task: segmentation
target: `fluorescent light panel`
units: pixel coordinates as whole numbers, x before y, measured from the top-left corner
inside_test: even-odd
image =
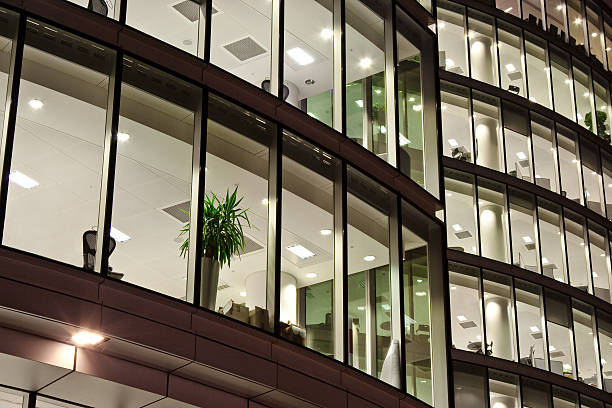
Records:
[[[26,189],[30,189],[35,187],[40,184],[35,180],[18,171],[14,171],[10,173],[9,180],[22,187]]]
[[[294,47],[296,48],[288,49],[287,53],[295,62],[302,66],[308,65],[314,62],[314,58],[300,47]]]
[[[111,227],[111,231],[110,233],[111,237],[115,239],[117,242],[122,243],[120,242],[125,242],[131,239],[131,237],[124,233],[113,227]]]
[[[295,245],[288,246],[287,249],[288,250],[297,256],[302,259],[307,259],[315,256],[316,254],[299,244],[295,244]]]

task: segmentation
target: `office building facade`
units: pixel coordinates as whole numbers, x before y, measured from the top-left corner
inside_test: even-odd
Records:
[[[404,0],[0,0],[0,100],[4,102],[0,166],[0,407],[370,407],[607,408],[612,406],[612,220],[612,148],[610,144],[610,104],[612,8],[593,0],[424,1]]]

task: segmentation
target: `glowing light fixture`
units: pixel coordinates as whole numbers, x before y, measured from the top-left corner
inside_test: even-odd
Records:
[[[302,66],[308,65],[314,62],[314,58],[300,47],[294,47],[296,48],[288,49],[287,53],[295,62]]]
[[[28,102],[29,106],[33,109],[38,110],[44,107],[44,103],[42,100],[38,99],[33,99]]]
[[[365,69],[369,68],[372,64],[372,60],[371,59],[366,57],[367,58],[362,58],[359,63],[360,67],[364,69]]]
[[[12,171],[9,176],[9,180],[14,183],[25,189],[30,189],[35,187],[39,185],[37,181],[18,171]]]
[[[287,247],[287,251],[288,250],[297,256],[302,259],[306,259],[314,257],[316,254],[299,244],[295,244],[297,245],[292,245]]]
[[[368,261],[366,262],[371,262],[375,260],[376,259],[375,256],[371,255],[368,255],[364,257],[363,260]]]
[[[82,331],[72,336],[72,341],[80,346],[85,345],[95,345],[105,340],[105,338],[98,334],[86,331]]]

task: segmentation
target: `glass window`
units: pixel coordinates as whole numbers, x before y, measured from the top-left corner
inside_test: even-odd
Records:
[[[607,302],[611,302],[610,295],[609,268],[609,247],[607,239],[607,233],[606,229],[597,224],[589,220],[589,244],[593,283],[593,294]]]
[[[554,126],[554,122],[542,116],[535,113],[531,113],[531,127],[533,148],[535,181],[537,185],[557,193],[559,192],[558,185],[558,178],[557,153]]]
[[[524,97],[526,96],[525,87],[525,77],[522,53],[522,39],[521,30],[517,27],[499,20],[498,23],[498,47],[501,71],[501,87],[506,90]]]
[[[574,392],[561,388],[554,386],[552,387],[553,393],[553,408],[578,408],[578,395]]]
[[[500,107],[499,99],[473,90],[472,97],[472,101],[474,128],[474,132],[476,147],[476,164],[498,171],[503,171],[504,167],[504,162],[503,149],[504,145],[501,139],[501,133],[499,124],[500,112]]]
[[[546,352],[544,327],[545,321],[543,309],[544,304],[541,287],[528,282],[515,279],[515,295],[518,333],[518,343],[520,347],[519,363],[545,370],[547,369],[547,356]]]
[[[439,61],[441,68],[460,75],[469,75],[467,59],[467,37],[465,33],[465,8],[457,4],[443,0],[440,0],[437,5],[438,33]]]
[[[454,402],[456,407],[486,407],[488,398],[487,391],[488,389],[486,368],[456,361],[453,361],[453,382],[455,387],[454,392]]]
[[[19,249],[66,263],[93,270],[93,261],[84,263],[84,233],[97,229],[103,154],[106,131],[108,84],[114,65],[115,53],[101,46],[38,21],[28,20],[26,30],[13,151],[11,161],[3,245]],[[0,79],[5,84],[0,87],[0,99],[5,103],[11,42],[7,37],[0,37],[2,43],[8,45],[0,55],[3,64]],[[7,13],[7,20],[2,20],[1,26],[5,36],[14,27],[13,14]],[[168,248],[176,256],[177,247],[173,245]],[[171,240],[177,236],[177,230],[173,230]]]
[[[210,287],[210,299],[203,306],[266,330],[272,327],[267,323],[272,316],[268,309],[266,294],[268,229],[269,211],[268,207],[269,149],[272,138],[276,137],[276,129],[274,124],[246,110],[215,95],[210,95],[208,105],[206,164],[207,169],[205,183],[207,197],[215,195],[221,199],[236,189],[238,198],[242,198],[240,208],[246,209],[250,223],[243,225],[245,239],[244,249],[231,259],[231,264],[220,267],[218,284]],[[286,295],[296,298],[295,282],[285,275],[285,280],[281,279],[280,286],[285,288]],[[281,314],[280,319],[284,320],[285,315]]]
[[[125,274],[124,280],[174,297],[186,298],[187,254],[178,249],[188,236],[181,233],[181,229],[189,220],[191,198],[193,145],[202,97],[199,88],[135,60],[125,58],[121,93],[119,129],[118,141],[112,222],[114,229],[128,235],[124,237],[117,231],[117,246],[112,255],[109,263],[117,273]]]
[[[538,273],[538,255],[537,257],[538,250],[537,227],[536,222],[534,197],[530,194],[524,192],[520,190],[509,188],[509,209],[512,250],[513,265]]]
[[[203,56],[204,40],[203,36],[205,21],[205,3],[198,0],[189,0],[172,4],[166,1],[134,0],[127,0],[127,12],[126,21],[128,25],[193,55]],[[107,0],[90,0],[88,4],[103,3]],[[94,5],[94,9],[100,6]],[[214,2],[216,7],[218,2]],[[113,8],[108,15],[115,9]]]
[[[476,219],[476,209],[474,179],[472,175],[448,169],[445,169],[446,208],[446,217],[448,248],[459,251],[475,254],[479,254],[478,243],[478,233]]]
[[[594,145],[582,139],[580,146],[581,157],[583,177],[584,195],[587,207],[592,210],[600,214],[604,215],[602,185],[600,156],[599,155],[599,149]]]
[[[385,57],[384,17],[388,13],[386,3],[380,3],[375,11],[360,0],[347,0],[346,5],[346,24],[345,28],[346,48],[346,132],[347,136],[374,153],[386,159],[387,147],[386,131],[387,127],[386,116]]]
[[[575,120],[575,106],[574,93],[569,55],[560,49],[550,45],[550,53],[553,95],[554,99],[554,110],[558,113],[572,120]]]
[[[548,62],[548,53],[546,41],[534,35],[526,33],[525,38],[525,50],[528,82],[529,100],[540,104],[548,108],[552,108],[551,97],[551,92],[549,71]]]
[[[544,2],[529,0],[522,0],[522,14],[524,20],[537,21],[537,25],[542,29],[542,21],[543,17],[542,4]]]
[[[595,129],[592,123],[592,113],[593,107],[592,96],[590,88],[591,81],[590,74],[590,69],[585,65],[573,58],[573,66],[574,84],[578,123],[591,131],[595,134]]]
[[[12,389],[4,388],[0,388],[0,407],[5,408],[16,408],[23,407],[24,399],[23,394]]]
[[[550,361],[550,371],[556,374],[575,379],[575,375],[573,367],[573,346],[571,329],[570,306],[570,299],[567,297],[556,292],[545,290],[545,305],[549,346],[548,348]]]
[[[463,161],[474,162],[471,131],[471,122],[469,102],[469,89],[447,82],[441,82],[440,86],[443,144],[443,155]]]
[[[612,219],[612,156],[600,149],[602,164],[603,183],[603,187],[605,194],[605,199],[606,203],[605,206],[608,219]]]
[[[333,10],[314,0],[286,0],[284,15],[285,20],[284,45],[284,80],[289,92],[286,101],[308,113],[308,115],[332,127],[333,53]]]
[[[572,309],[573,313],[574,330],[577,365],[578,380],[589,385],[596,387],[601,388],[599,372],[599,365],[597,359],[596,346],[594,334],[594,317],[592,307],[584,303],[574,300]]]
[[[581,0],[567,0],[569,33],[569,43],[572,45],[577,45],[586,47],[585,42],[586,22],[582,10]]]
[[[508,234],[506,208],[506,197],[504,185],[486,179],[478,178],[478,197],[480,226],[481,248],[481,256],[504,262],[508,262]]]
[[[348,314],[352,343],[349,354],[350,365],[391,384],[399,385],[399,368],[393,365],[400,363],[398,339],[392,339],[391,314],[392,301],[390,289],[389,270],[389,241],[390,235],[389,218],[391,214],[391,204],[396,198],[377,183],[350,167],[348,173],[347,187],[348,191],[347,205],[348,267],[349,278],[348,297]]]
[[[607,313],[597,311],[597,320],[599,336],[598,340],[599,342],[600,357],[601,363],[601,369],[603,376],[603,389],[608,392],[612,392],[612,316]]]
[[[520,394],[519,377],[516,375],[496,370],[488,369],[489,381],[488,380],[489,391],[489,397],[490,407],[494,408],[501,407],[513,408],[519,406]]]
[[[281,333],[300,333],[306,336],[285,336],[290,340],[306,346],[328,356],[334,356],[333,294],[334,282],[334,194],[336,187],[334,181],[340,169],[340,161],[302,139],[288,132],[283,133],[282,185],[281,284],[280,313]],[[308,219],[307,223],[302,221]]]
[[[609,15],[604,13],[604,17],[605,39],[605,48],[607,64],[609,70],[612,65],[612,26],[610,23],[612,19]]]
[[[119,0],[68,0],[69,2],[85,7],[89,10],[101,15],[108,17],[113,18],[118,21],[119,17]]]
[[[482,312],[480,296],[480,273],[478,268],[460,264],[453,262],[449,262],[450,304],[452,339],[453,348],[474,352],[482,355],[484,351],[482,344]]]
[[[565,0],[548,0],[545,2],[546,6],[546,14],[548,29],[553,35],[562,35],[563,39],[565,39],[566,25],[565,4]]]
[[[520,17],[520,0],[495,0],[496,6],[496,8],[502,10],[506,13],[513,15],[517,17]]]
[[[585,219],[581,216],[568,210],[564,210],[565,217],[564,219],[565,233],[568,263],[569,277],[570,284],[575,287],[586,292],[590,292],[589,262],[585,245],[586,232]]]
[[[550,385],[527,377],[521,377],[521,385],[522,407],[525,408],[550,408],[551,404]]]
[[[522,180],[531,182],[533,179],[532,175],[531,156],[531,145],[529,133],[529,114],[527,110],[522,108],[517,105],[503,101],[503,117],[505,141],[507,173]]]
[[[561,184],[561,195],[578,203],[583,203],[581,167],[580,165],[578,147],[576,134],[568,129],[557,124],[557,136],[559,163]]]
[[[595,56],[599,61],[603,63],[605,62],[603,54],[603,36],[601,35],[599,17],[601,14],[600,8],[591,1],[586,1],[586,7],[588,30],[589,35],[590,55]]]
[[[593,86],[595,101],[596,125],[597,135],[609,143],[611,142],[610,133],[610,123],[609,114],[610,110],[609,101],[609,83],[601,76],[594,71],[593,76],[594,81]],[[590,126],[586,123],[589,128],[593,127],[592,122]]]
[[[561,212],[561,207],[551,202],[538,198],[538,217],[540,240],[542,272],[545,276],[549,277],[561,282],[566,282],[565,254],[564,249],[563,228],[563,224]]]
[[[425,170],[423,125],[424,103],[422,96],[421,62],[423,58],[419,49],[423,47],[420,42],[421,34],[415,23],[405,12],[398,8],[396,13],[397,25],[396,41],[397,51],[397,64],[396,69],[398,85],[397,93],[399,113],[399,127],[398,134],[400,150],[400,167],[403,173],[407,175],[421,186],[425,186]]]
[[[508,360],[516,361],[516,353],[515,326],[512,290],[512,279],[508,276],[487,271],[483,271],[482,278],[483,276],[484,307],[486,342],[488,355]]]
[[[441,228],[429,222],[423,222],[423,218],[414,207],[402,200],[402,259],[405,332],[407,392],[412,395],[429,404],[433,404],[431,364],[429,290],[430,277],[429,270],[430,243],[429,228]]]
[[[489,16],[473,10],[469,8],[468,15],[468,22],[469,32],[468,36],[470,49],[470,58],[471,76],[475,79],[498,87],[497,60],[495,42],[494,37],[493,18]]]
[[[211,50],[210,61],[217,66],[256,86],[269,90],[270,69],[271,59],[271,25],[272,1],[252,1],[245,3],[238,3],[233,0],[215,0],[211,26]]]

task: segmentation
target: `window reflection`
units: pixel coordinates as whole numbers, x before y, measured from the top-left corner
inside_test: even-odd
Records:
[[[607,313],[598,310],[597,313],[598,317],[597,322],[599,334],[599,347],[600,353],[601,369],[603,376],[603,389],[608,392],[612,391],[612,316]]]
[[[547,42],[533,35],[526,33],[525,38],[525,47],[526,61],[529,89],[529,100],[540,104],[548,108],[552,108],[551,97],[550,77],[549,75]]]
[[[443,145],[443,154],[458,160],[469,162],[474,162],[474,157],[472,144],[471,127],[469,89],[447,82],[441,82],[441,109],[442,123]]]
[[[585,141],[584,139],[581,139],[580,149],[582,162],[582,166],[584,194],[585,203],[588,208],[600,214],[604,214],[603,202],[602,181],[600,172],[601,166],[599,153],[599,149],[595,145]]]
[[[607,233],[606,229],[597,224],[589,220],[589,247],[591,263],[593,283],[593,294],[609,303],[610,301],[609,262],[609,247],[607,239]]]
[[[582,10],[582,5],[581,0],[567,0],[567,7],[569,31],[569,42],[571,45],[586,46],[585,40],[586,32],[586,22]]]
[[[454,400],[456,407],[486,407],[488,398],[487,391],[488,387],[487,380],[487,372],[486,368],[479,366],[474,366],[469,364],[453,361],[453,382],[455,387]]]
[[[542,292],[541,288],[525,281],[515,280],[515,293],[518,335],[518,343],[520,347],[519,363],[545,370],[548,369],[544,326],[545,322],[543,308],[544,306]]]
[[[610,121],[609,114],[610,110],[609,95],[609,83],[601,76],[595,72],[593,72],[593,86],[595,101],[595,118],[596,124],[593,131],[595,133],[601,138],[610,143],[611,140],[610,135]]]
[[[570,63],[570,59],[568,53],[551,45],[549,49],[550,51],[550,64],[554,102],[554,108],[556,112],[568,118],[573,121],[575,120],[575,114],[574,91]]]
[[[554,126],[554,122],[538,114],[531,113],[531,127],[533,148],[535,181],[537,185],[552,191],[558,193],[558,177],[557,154]]]
[[[551,202],[538,198],[538,222],[540,238],[541,256],[541,263],[542,273],[546,276],[561,282],[567,282],[566,273],[564,244],[563,223],[561,211],[561,207]]]
[[[557,138],[561,185],[561,195],[569,199],[582,204],[583,202],[581,169],[578,150],[577,137],[575,133],[557,124]]]
[[[521,387],[522,405],[523,407],[544,408],[551,408],[551,401],[550,388],[549,384],[526,377],[521,377]]]
[[[591,82],[590,69],[585,65],[573,58],[573,67],[574,85],[577,114],[577,119],[578,123],[593,132],[595,132],[594,124],[592,119],[593,115],[592,97],[590,84]]]
[[[482,313],[480,297],[480,274],[479,269],[465,265],[449,262],[450,303],[452,339],[453,348],[470,351],[484,355],[482,327]]]
[[[531,146],[529,130],[529,115],[527,110],[522,108],[517,105],[503,101],[503,113],[506,159],[507,173],[522,180],[531,182],[533,179],[531,161]]]
[[[467,60],[467,38],[464,27],[465,23],[465,8],[454,3],[442,0],[437,3],[438,29],[438,39],[440,55],[440,66],[444,69],[457,74],[469,76],[469,72]]]
[[[575,344],[576,350],[578,380],[589,385],[596,387],[601,388],[599,372],[599,365],[596,358],[595,342],[594,337],[594,319],[592,307],[579,301],[573,300],[573,306],[572,310],[573,314]]]
[[[519,377],[510,373],[488,369],[489,379],[489,396],[490,406],[494,408],[498,407],[515,408],[519,407],[520,394],[519,387]]]
[[[521,30],[517,27],[502,21],[498,21],[498,34],[497,39],[501,70],[501,87],[506,90],[524,97],[526,96],[525,87],[525,77],[522,53],[522,39]]]
[[[509,199],[510,205],[509,209],[510,221],[510,225],[512,233],[512,263],[516,266],[538,273],[538,256],[539,244],[537,234],[537,226],[535,220],[535,207],[533,195],[511,188],[509,190]]]
[[[570,284],[575,287],[583,291],[591,293],[590,282],[588,252],[585,248],[586,230],[585,219],[579,215],[568,210],[564,210],[565,217],[564,219],[566,246]]]
[[[550,371],[556,374],[575,379],[572,334],[570,305],[569,298],[558,293],[546,290],[545,293],[545,305],[549,346],[548,347],[550,362]]]

